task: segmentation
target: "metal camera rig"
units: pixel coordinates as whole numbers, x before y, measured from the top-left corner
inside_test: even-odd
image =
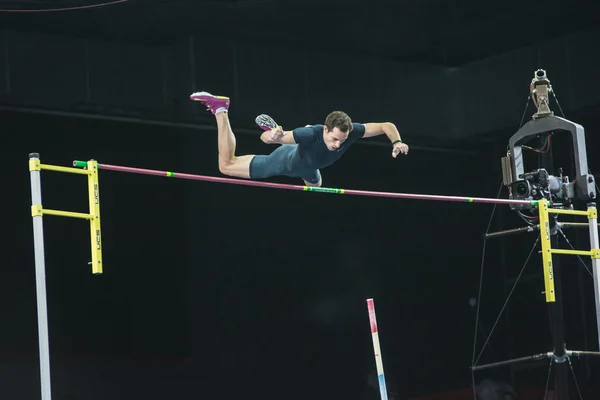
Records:
[[[527,226],[483,235],[485,239],[538,231],[544,277],[546,301],[551,315],[553,351],[472,367],[473,371],[525,362],[548,360],[555,366],[555,389],[558,400],[570,399],[568,391],[568,367],[571,357],[591,356],[600,357],[600,351],[573,351],[567,349],[564,334],[564,321],[560,281],[561,277],[559,260],[553,258],[553,254],[587,255],[591,258],[596,307],[596,321],[600,350],[600,240],[598,230],[596,203],[596,185],[594,177],[589,173],[586,150],[585,131],[581,125],[554,115],[550,108],[549,93],[556,97],[545,70],[537,69],[529,87],[530,97],[537,109],[532,118],[510,137],[506,156],[501,158],[503,184],[508,190],[510,200],[530,200],[529,204],[509,206],[527,222]],[[575,170],[571,178],[563,174],[562,168],[558,169],[558,176],[547,170],[553,168],[551,139],[560,134],[570,135],[573,151],[571,155]],[[578,228],[589,227],[591,251],[558,249],[559,233],[566,238],[562,229],[569,227]],[[588,223],[562,222],[557,221],[560,215],[579,215],[588,217]],[[524,151],[538,152],[537,163],[535,169],[525,165]],[[575,210],[574,203],[583,203],[587,211]],[[538,141],[536,146],[527,145],[532,141]]]

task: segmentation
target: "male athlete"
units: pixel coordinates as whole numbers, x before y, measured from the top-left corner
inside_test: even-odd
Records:
[[[211,95],[207,92],[195,92],[189,98],[203,104],[216,116],[218,132],[219,169],[222,174],[241,178],[258,179],[276,176],[284,176],[301,178],[307,186],[322,186],[320,169],[333,164],[357,139],[386,134],[392,143],[392,155],[395,159],[399,153],[408,154],[408,146],[402,142],[396,126],[392,123],[353,123],[348,115],[341,111],[334,111],[328,115],[323,125],[308,126],[290,131],[285,131],[268,116],[260,115],[255,121],[265,131],[261,136],[261,140],[268,144],[282,144],[269,155],[251,155],[235,156],[236,140],[231,128],[228,117],[229,97]]]

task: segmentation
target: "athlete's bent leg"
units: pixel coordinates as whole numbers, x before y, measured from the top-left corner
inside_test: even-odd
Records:
[[[251,155],[235,156],[236,144],[236,138],[231,128],[227,112],[220,112],[215,115],[217,123],[218,131],[219,170],[223,174],[236,177],[246,178],[250,178],[250,164],[255,155]]]
[[[236,138],[231,128],[228,116],[228,110],[230,103],[230,98],[222,96],[215,96],[207,92],[199,92],[191,94],[190,99],[203,103],[215,116],[218,129],[218,149],[219,155],[218,159],[220,172],[229,176],[244,178],[250,178],[250,163],[254,157],[254,155],[235,156],[236,144]]]

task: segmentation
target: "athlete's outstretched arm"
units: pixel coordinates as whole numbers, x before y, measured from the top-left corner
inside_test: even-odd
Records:
[[[384,134],[389,138],[391,142],[394,142],[401,139],[400,135],[398,130],[394,124],[389,122],[384,122],[382,123],[365,123],[365,132],[362,138],[367,138],[377,136]]]
[[[385,134],[393,145],[393,152],[392,154],[395,158],[399,153],[408,154],[408,146],[404,143],[403,143],[398,130],[394,124],[390,122],[384,122],[382,123],[365,123],[365,132],[362,138],[367,138]]]

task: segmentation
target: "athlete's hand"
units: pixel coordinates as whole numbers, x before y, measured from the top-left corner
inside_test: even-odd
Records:
[[[399,142],[395,144],[394,143],[392,155],[395,159],[397,156],[397,155],[401,153],[406,155],[407,153],[408,155],[409,148],[407,144],[400,142]]]
[[[280,140],[285,134],[282,127],[280,126],[278,126],[270,130],[269,131],[269,137],[271,141],[276,142]]]

